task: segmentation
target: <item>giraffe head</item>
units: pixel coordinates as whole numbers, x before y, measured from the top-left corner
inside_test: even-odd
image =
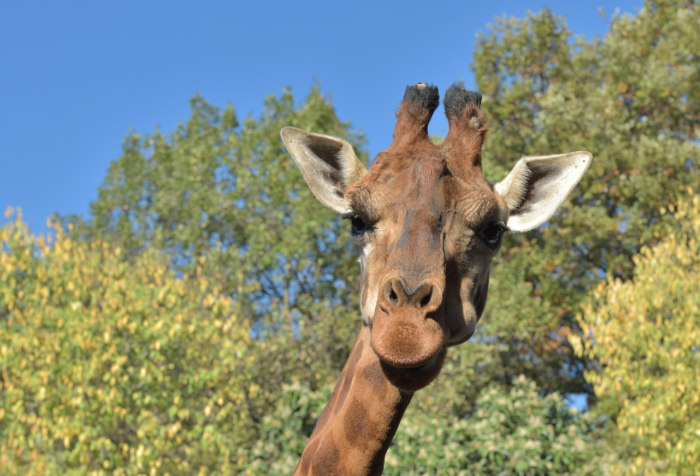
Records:
[[[544,223],[569,194],[590,164],[591,155],[587,152],[521,158],[502,181],[491,185],[484,177],[481,168],[481,149],[486,130],[486,117],[480,109],[481,95],[454,85],[448,89],[443,103],[450,127],[447,137],[439,146],[430,141],[427,130],[430,119],[439,102],[438,88],[420,83],[408,87],[398,110],[392,144],[377,156],[369,171],[361,164],[349,143],[340,139],[287,127],[280,132],[288,151],[300,168],[309,187],[318,200],[350,220],[351,234],[361,248],[361,307],[363,324],[370,329],[372,349],[379,358],[386,377],[401,390],[414,391],[429,384],[440,371],[447,347],[464,342],[472,335],[485,306],[491,258],[498,251],[503,233],[508,230],[519,232],[530,230]]]

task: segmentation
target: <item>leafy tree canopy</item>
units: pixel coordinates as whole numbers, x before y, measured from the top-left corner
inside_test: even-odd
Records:
[[[575,316],[588,292],[607,274],[627,281],[635,274],[633,257],[643,246],[659,240],[653,227],[671,216],[662,214],[675,192],[700,183],[700,87],[700,37],[696,34],[700,3],[681,0],[646,1],[638,15],[613,17],[608,35],[591,40],[575,37],[562,19],[548,10],[519,19],[501,17],[479,37],[472,66],[492,125],[484,147],[485,176],[494,182],[502,178],[520,155],[546,154],[585,149],[593,153],[593,164],[568,201],[550,223],[533,232],[508,237],[494,264],[487,308],[476,336],[466,345],[452,351],[451,359],[436,386],[454,383],[454,402],[468,393],[462,410],[466,411],[482,387],[496,382],[509,383],[515,375],[525,374],[548,391],[592,393],[582,374],[588,362],[573,353],[567,339],[579,331]]]
[[[575,354],[568,340],[582,335],[576,315],[582,311],[586,297],[606,275],[624,282],[635,277],[635,254],[657,242],[676,211],[666,212],[675,192],[700,184],[698,135],[700,131],[700,38],[695,31],[700,12],[699,3],[685,0],[647,0],[638,16],[613,17],[608,35],[591,40],[576,38],[561,19],[548,10],[519,19],[501,18],[478,38],[472,66],[492,125],[484,150],[485,174],[493,181],[502,178],[520,156],[584,149],[593,152],[594,164],[560,212],[540,230],[508,237],[492,271],[489,305],[472,341],[451,350],[442,373],[434,384],[415,398],[410,411],[441,418],[447,414],[476,423],[482,390],[510,395],[522,374],[543,393],[594,392],[584,373],[599,359],[591,353]],[[287,124],[353,141],[362,157],[363,136],[337,117],[331,104],[315,86],[301,104],[288,92],[267,98],[262,115],[240,121],[231,105],[220,111],[198,96],[191,101],[192,116],[172,133],[128,134],[120,157],[111,166],[88,219],[64,218],[72,242],[103,243],[120,250],[120,260],[131,267],[162,252],[179,278],[220,283],[217,291],[233,301],[252,338],[246,345],[246,360],[240,367],[245,415],[250,423],[246,449],[259,439],[266,416],[273,412],[283,386],[318,394],[337,377],[359,324],[356,292],[359,270],[342,222],[313,199],[279,140],[279,129]],[[309,428],[307,419],[300,419],[294,428]],[[600,405],[615,414],[615,405],[603,401]]]
[[[178,274],[191,276],[198,272],[222,284],[222,289],[237,302],[252,325],[254,337],[267,341],[269,346],[264,356],[265,366],[254,379],[273,389],[291,374],[302,375],[310,381],[328,381],[344,363],[358,324],[356,292],[359,272],[353,248],[341,220],[314,200],[299,172],[282,145],[279,134],[281,127],[289,125],[345,138],[362,147],[363,136],[338,119],[328,99],[314,85],[303,103],[296,104],[290,91],[266,99],[260,118],[249,117],[240,123],[232,106],[220,110],[196,95],[191,102],[191,117],[167,137],[159,131],[145,135],[132,132],[125,138],[122,155],[112,163],[87,220],[71,217],[63,220],[75,226],[73,234],[88,239],[99,238],[118,244],[129,258],[148,248],[165,251]],[[367,157],[358,149],[358,157]]]
[[[200,275],[179,280],[158,251],[149,249],[129,263],[123,260],[124,250],[102,240],[74,240],[58,231],[54,242],[30,234],[18,213],[13,221],[0,228],[0,466],[3,474],[140,474],[153,473],[192,474],[198,471],[231,474],[237,463],[232,451],[257,436],[247,401],[259,391],[247,377],[251,356],[250,328],[235,302],[223,294],[218,283]]]
[[[598,286],[580,316],[585,338],[577,347],[599,363],[601,368],[586,375],[595,385],[600,407],[615,422],[616,430],[611,437],[619,454],[611,472],[637,474],[650,469],[669,474],[693,474],[700,465],[700,325],[700,197],[696,194],[667,209],[674,217],[673,222],[659,232],[660,243],[653,247],[644,247],[635,260],[634,279],[624,282],[611,276]]]
[[[595,425],[592,416],[579,414],[567,406],[566,400],[557,394],[542,396],[533,382],[520,375],[509,392],[495,386],[483,391],[476,404],[476,411],[472,418],[466,419],[458,415],[446,413],[435,415],[409,409],[386,456],[384,474],[395,475],[449,474],[477,475],[508,474],[597,474],[601,468],[597,463],[599,452],[592,440]],[[309,433],[330,396],[330,386],[314,392],[304,384],[297,382],[284,386],[274,411],[264,417],[260,425],[262,437],[246,450],[249,459],[241,469],[243,474],[290,474],[296,466],[305,442],[298,434]]]

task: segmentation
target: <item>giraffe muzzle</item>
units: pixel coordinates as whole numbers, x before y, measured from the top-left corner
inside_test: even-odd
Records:
[[[442,308],[443,288],[436,279],[427,279],[415,285],[409,285],[400,277],[395,275],[387,277],[382,281],[373,320],[371,332],[371,341],[373,349],[382,362],[387,368],[402,369],[409,371],[432,373],[438,362],[437,373],[443,358],[439,356],[444,352],[446,336],[444,328],[444,313]]]

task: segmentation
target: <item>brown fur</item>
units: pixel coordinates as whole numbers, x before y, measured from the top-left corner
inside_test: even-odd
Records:
[[[496,250],[485,245],[478,235],[490,223],[505,223],[508,213],[503,200],[492,192],[481,171],[481,148],[486,129],[486,118],[470,95],[457,90],[450,105],[449,134],[439,147],[429,140],[427,127],[437,101],[437,89],[419,85],[408,91],[399,109],[391,147],[378,155],[374,164],[362,179],[346,188],[345,195],[354,215],[373,227],[358,240],[363,248],[361,298],[364,324],[334,392],[309,441],[295,474],[381,474],[386,451],[414,391],[426,386],[439,374],[448,346],[463,342],[471,336],[485,305],[490,261]]]
[[[386,379],[380,367],[380,361],[369,345],[369,328],[363,327],[330,401],[316,427],[303,453],[295,474],[356,475],[381,474],[385,454],[402,416],[410,401],[412,394],[400,390]],[[328,410],[335,406],[335,413],[330,421],[327,416]],[[348,390],[340,391],[346,381],[351,381]],[[342,425],[328,425],[329,421],[342,422]]]

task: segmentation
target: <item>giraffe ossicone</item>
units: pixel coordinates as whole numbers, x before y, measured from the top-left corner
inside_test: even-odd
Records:
[[[583,152],[521,158],[503,180],[492,185],[482,176],[481,150],[486,131],[486,117],[481,108],[481,95],[454,84],[448,89],[443,102],[450,129],[444,141],[436,145],[428,137],[428,124],[440,101],[437,87],[420,83],[408,87],[397,113],[392,144],[366,169],[355,155],[352,145],[341,139],[288,127],[281,130],[282,140],[317,200],[350,220],[352,237],[360,245],[362,328],[332,396],[306,446],[295,474],[381,474],[384,456],[413,393],[429,384],[440,372],[448,347],[465,342],[472,335],[486,303],[490,264],[505,231],[530,231],[548,220],[580,180],[592,160],[591,153]]]

